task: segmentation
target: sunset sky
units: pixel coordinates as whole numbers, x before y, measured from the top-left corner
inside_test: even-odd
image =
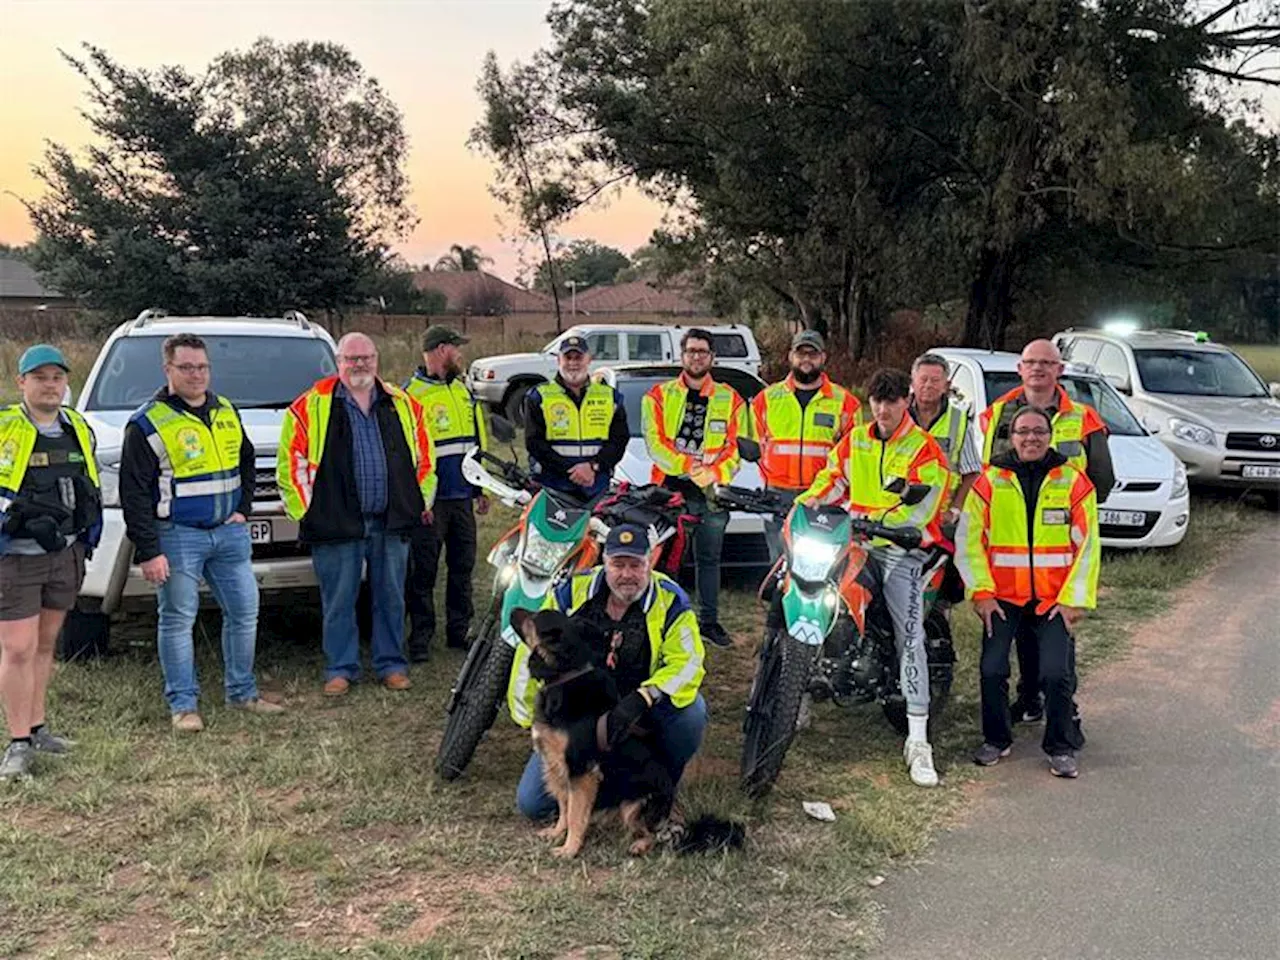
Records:
[[[474,88],[484,54],[493,48],[503,63],[525,58],[549,39],[545,0],[198,0],[0,0],[0,241],[19,244],[33,238],[24,206],[13,195],[30,200],[40,195],[43,186],[30,171],[42,157],[46,139],[76,147],[86,141],[86,125],[78,113],[86,104],[82,79],[59,57],[59,48],[74,54],[83,41],[102,47],[118,62],[142,68],[174,63],[198,71],[223,51],[245,48],[263,34],[279,41],[328,40],[344,44],[399,104],[411,145],[407,165],[420,225],[400,250],[411,263],[436,259],[453,243],[476,244],[495,259],[494,272],[513,278],[518,268],[518,248],[502,240],[504,210],[487,194],[492,165],[464,144],[482,109]],[[591,237],[629,252],[646,241],[661,217],[661,209],[632,192],[603,209],[586,212],[564,227],[563,238]]]

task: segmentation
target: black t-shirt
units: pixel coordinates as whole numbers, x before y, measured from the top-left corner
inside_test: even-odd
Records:
[[[708,403],[707,398],[702,396],[700,390],[689,388],[687,395],[683,419],[674,438],[674,445],[680,452],[700,457],[705,437],[706,415]],[[698,485],[686,477],[676,477],[668,476],[663,485],[684,494],[688,498],[704,499],[705,495]]]
[[[807,405],[820,388],[816,386],[811,388],[803,388],[797,387],[794,393],[802,412],[806,409]]]
[[[574,615],[583,618],[596,627],[604,634],[604,647],[597,651],[596,665],[612,672],[620,695],[624,696],[636,690],[650,675],[651,652],[644,610],[639,600],[629,606],[619,622],[608,617],[607,604],[610,593],[608,589],[601,589],[597,595],[589,600]],[[614,653],[614,665],[610,666],[608,662],[611,649]],[[615,636],[617,646],[614,650]]]

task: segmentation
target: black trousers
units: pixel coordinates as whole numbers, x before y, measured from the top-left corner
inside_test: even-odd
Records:
[[[992,632],[984,632],[980,667],[983,740],[1003,749],[1013,741],[1008,697],[1011,645],[1022,630],[1035,640],[1039,661],[1038,690],[1044,693],[1046,721],[1042,749],[1051,755],[1071,752],[1083,746],[1083,738],[1073,715],[1073,698],[1077,687],[1075,643],[1063,618],[1036,615],[1033,603],[1025,607],[999,601],[1006,618],[993,617]]]
[[[441,554],[445,555],[447,574],[445,606],[445,634],[447,644],[452,647],[463,647],[473,614],[472,593],[472,575],[476,561],[477,545],[477,528],[471,499],[436,501],[433,510],[433,524],[418,527],[411,538],[409,571],[406,581],[406,603],[411,623],[409,653],[425,651],[436,634],[434,592]]]

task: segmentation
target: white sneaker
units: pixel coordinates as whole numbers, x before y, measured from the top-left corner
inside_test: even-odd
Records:
[[[937,786],[939,781],[938,776],[934,767],[932,748],[928,741],[918,740],[907,740],[904,745],[904,759],[908,767],[912,782],[919,786],[926,787]]]

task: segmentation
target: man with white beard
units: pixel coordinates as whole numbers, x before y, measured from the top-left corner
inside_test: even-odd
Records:
[[[421,405],[400,388],[378,378],[378,349],[367,335],[350,332],[337,343],[338,375],[320,380],[289,407],[283,422],[277,464],[277,481],[288,516],[300,522],[299,539],[309,545],[321,595],[326,666],[324,694],[341,697],[360,676],[360,663],[356,603],[363,568],[367,565],[373,615],[372,664],[377,679],[389,690],[400,691],[410,688],[403,648],[406,574],[410,534],[421,525],[432,506],[436,491],[435,454]]]

